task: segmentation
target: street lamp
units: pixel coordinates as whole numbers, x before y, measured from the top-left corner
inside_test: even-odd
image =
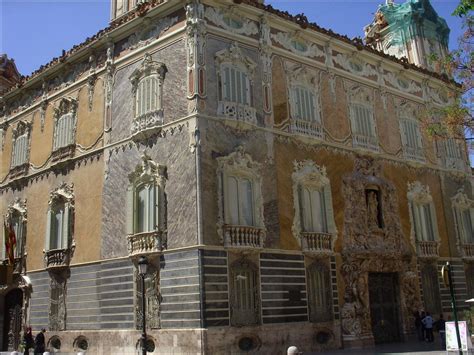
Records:
[[[142,298],[142,334],[141,339],[142,355],[146,355],[147,351],[146,350],[146,307],[145,302],[146,304],[145,291],[146,293],[145,284],[145,279],[147,271],[148,266],[148,262],[147,257],[141,256],[138,262],[138,272],[141,278]]]

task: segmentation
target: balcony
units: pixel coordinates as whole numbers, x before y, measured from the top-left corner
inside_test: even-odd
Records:
[[[256,227],[252,226],[244,226],[226,225],[223,227],[224,239],[224,248],[251,249],[260,249],[264,247],[265,232],[263,228]]]
[[[474,244],[470,243],[468,244],[462,244],[461,246],[462,259],[474,260]]]
[[[151,232],[146,232],[129,235],[127,236],[128,244],[128,250],[129,256],[136,256],[146,254],[160,253],[163,249],[164,244],[163,241],[163,233],[159,231],[153,231]]]
[[[333,252],[333,235],[328,233],[310,232],[301,232],[301,240],[302,252],[307,253],[321,255],[331,255]]]
[[[76,144],[74,143],[66,146],[57,148],[52,152],[51,156],[52,162],[58,162],[65,159],[72,157],[75,154]]]
[[[61,268],[68,267],[73,256],[75,248],[74,243],[71,248],[63,249],[56,249],[44,251],[44,255],[45,265],[47,269]]]
[[[417,241],[417,249],[418,257],[423,258],[438,258],[439,256],[439,243],[436,241]]]
[[[148,137],[161,130],[164,120],[164,113],[162,109],[148,112],[135,118],[133,121],[131,131],[133,137]]]
[[[26,175],[28,171],[29,167],[29,163],[23,163],[25,164],[18,165],[14,167],[11,168],[9,173],[10,179],[14,179],[18,177]]]
[[[250,106],[233,102],[223,101],[219,101],[218,106],[218,114],[235,120],[250,123],[256,125],[257,123],[256,109]]]
[[[291,120],[291,124],[290,128],[292,133],[303,135],[320,139],[324,138],[323,128],[319,122],[300,120]]]
[[[361,148],[374,151],[379,151],[379,145],[377,137],[368,136],[356,134],[354,132],[353,137],[353,147],[357,148]]]
[[[444,166],[448,169],[465,172],[467,168],[467,164],[463,159],[459,158],[454,158],[446,157],[444,160]]]
[[[405,146],[404,148],[403,146],[404,157],[407,159],[414,161],[423,163],[425,160],[424,156],[423,149],[410,147]]]
[[[24,268],[24,262],[26,260],[22,257],[16,257],[14,258],[13,269],[13,274],[21,274]]]

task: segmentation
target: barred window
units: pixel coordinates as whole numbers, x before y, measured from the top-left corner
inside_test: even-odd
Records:
[[[445,142],[446,155],[448,158],[457,159],[462,159],[462,153],[460,145],[456,140],[452,138],[448,138]]]
[[[310,320],[313,322],[323,322],[332,320],[333,315],[332,308],[331,291],[330,272],[328,267],[322,263],[313,263],[307,270],[308,296],[308,302],[310,313]]]
[[[433,314],[439,314],[441,311],[441,303],[439,286],[438,275],[437,269],[435,264],[427,264],[421,267],[421,277],[423,293],[424,302],[426,310]]]
[[[258,277],[256,267],[245,261],[238,261],[231,266],[230,274],[231,298],[231,324],[238,326],[254,324],[257,324],[259,319],[258,289],[257,282]]]
[[[53,150],[56,150],[74,144],[75,136],[74,138],[75,124],[75,115],[71,113],[61,116],[56,122],[54,132],[54,137]]]

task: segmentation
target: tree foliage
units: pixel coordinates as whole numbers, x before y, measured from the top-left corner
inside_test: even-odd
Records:
[[[461,0],[459,4],[452,15],[461,17],[463,24],[463,34],[458,40],[458,48],[452,51],[444,58],[439,58],[435,55],[431,56],[438,72],[443,72],[454,78],[461,86],[460,90],[454,93],[452,103],[431,113],[431,115],[440,118],[433,123],[433,120],[428,126],[428,133],[436,138],[444,138],[453,137],[459,139],[465,139],[465,135],[469,141],[474,139],[474,120],[473,116],[474,106],[474,30],[474,18],[473,14],[474,6],[474,0]]]

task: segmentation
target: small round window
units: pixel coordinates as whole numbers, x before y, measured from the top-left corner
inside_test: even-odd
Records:
[[[55,336],[54,336],[50,339],[49,343],[51,348],[53,348],[53,350],[60,350],[61,348],[61,341],[59,337]]]

